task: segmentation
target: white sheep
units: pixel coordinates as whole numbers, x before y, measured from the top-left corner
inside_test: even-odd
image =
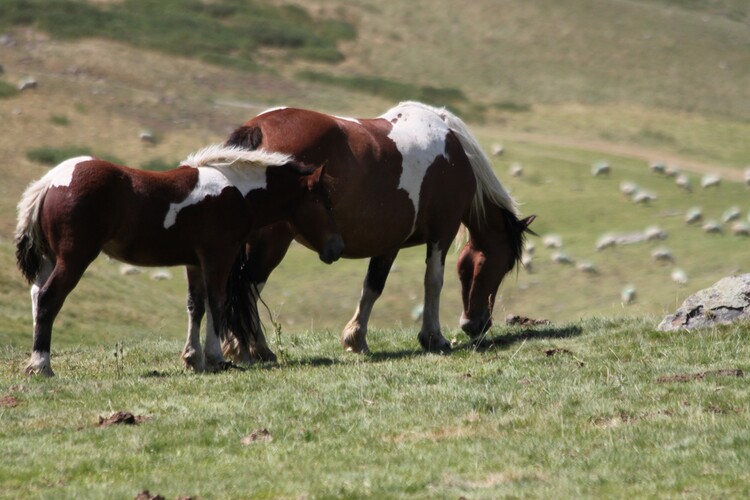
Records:
[[[683,285],[687,284],[688,280],[687,275],[683,269],[675,268],[671,273],[671,277],[672,281],[678,284]]]
[[[598,176],[609,175],[611,172],[611,167],[609,163],[605,161],[599,161],[593,165],[592,170],[592,176]]]
[[[607,248],[613,247],[617,245],[617,240],[615,236],[609,233],[603,235],[597,240],[596,247],[596,251],[601,251]]]
[[[562,247],[562,237],[556,234],[549,234],[543,237],[543,243],[546,248],[556,248],[558,249]]]
[[[621,299],[623,303],[627,305],[633,303],[636,298],[636,289],[634,285],[629,284],[624,287],[621,292]]]
[[[658,262],[674,262],[674,258],[672,252],[668,248],[664,247],[660,247],[652,251],[651,255],[654,260]]]
[[[513,177],[521,177],[523,174],[523,166],[518,162],[514,162],[510,167],[510,175]]]
[[[686,212],[685,221],[687,224],[691,224],[696,223],[702,221],[703,217],[702,209],[699,207],[692,207]]]
[[[685,190],[689,192],[692,191],[692,184],[690,180],[686,175],[682,174],[681,174],[676,177],[675,182],[678,187]]]
[[[705,189],[707,188],[719,186],[721,179],[718,175],[712,174],[707,174],[702,177],[701,182],[701,187]]]
[[[645,229],[644,234],[645,240],[648,241],[663,240],[668,237],[668,233],[660,227],[655,225],[656,226],[650,226]]]
[[[708,220],[702,227],[703,231],[709,234],[720,234],[723,232],[723,228],[721,224],[717,221],[713,220]]]
[[[620,192],[627,196],[631,196],[639,190],[639,187],[634,183],[630,181],[622,181],[620,184]]]
[[[737,207],[731,207],[723,213],[722,222],[727,223],[732,222],[740,219],[741,215],[741,210]]]
[[[750,236],[750,224],[742,222],[735,222],[732,226],[732,233],[736,236],[746,236],[744,237]]]

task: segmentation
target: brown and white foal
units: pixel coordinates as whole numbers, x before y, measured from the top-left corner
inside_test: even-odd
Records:
[[[50,348],[53,323],[67,296],[75,287],[85,270],[101,251],[121,261],[143,266],[185,265],[187,270],[189,327],[183,357],[185,364],[199,371],[221,369],[225,363],[219,340],[225,333],[228,275],[240,248],[251,232],[267,224],[286,221],[315,241],[322,261],[331,262],[339,258],[344,245],[330,214],[322,168],[311,168],[294,161],[289,155],[221,146],[209,146],[188,157],[181,167],[164,172],[145,172],[85,156],[66,160],[28,187],[18,205],[18,223],[15,236],[18,265],[31,286],[34,337],[32,356],[26,368],[26,374],[54,375],[50,363]],[[204,349],[201,354],[200,321],[207,310],[208,316]]]

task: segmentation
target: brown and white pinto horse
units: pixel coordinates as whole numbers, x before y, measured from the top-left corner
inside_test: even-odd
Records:
[[[342,343],[345,349],[354,352],[368,352],[366,337],[368,321],[374,303],[381,294],[393,262],[401,248],[422,244],[427,246],[423,319],[418,339],[427,351],[450,351],[450,345],[440,332],[439,307],[446,255],[462,223],[468,229],[469,239],[461,252],[458,262],[464,308],[459,325],[472,337],[477,337],[491,327],[491,313],[498,288],[503,278],[520,259],[525,233],[534,216],[519,221],[516,205],[494,174],[489,160],[462,120],[448,111],[413,102],[404,102],[375,119],[343,118],[300,109],[277,108],[260,114],[232,133],[226,144],[253,150],[260,149],[287,154],[308,165],[324,165],[333,185],[331,199],[334,218],[344,238],[344,258],[371,258],[357,310],[343,331]],[[246,361],[248,357],[274,360],[261,331],[255,302],[270,273],[281,261],[293,239],[314,250],[317,245],[285,224],[263,229],[250,240],[244,262],[238,266],[248,286],[250,320],[244,326],[251,331],[246,337],[255,341],[247,349],[235,343],[224,344],[225,353]]]
[[[50,353],[52,325],[66,298],[77,284],[85,270],[101,251],[121,261],[144,266],[185,265],[187,269],[189,330],[182,356],[185,363],[198,371],[221,369],[225,363],[219,340],[226,330],[226,301],[230,270],[249,233],[265,224],[288,221],[318,249],[322,260],[329,262],[338,259],[342,250],[342,241],[331,216],[321,169],[306,166],[281,153],[252,152],[225,146],[210,146],[188,157],[182,167],[161,173],[148,172],[117,165],[90,157],[76,157],[63,162],[27,188],[18,206],[18,224],[15,236],[18,264],[31,286],[34,337],[32,354],[25,373],[51,376]],[[208,315],[204,354],[200,350],[200,323],[208,305]]]

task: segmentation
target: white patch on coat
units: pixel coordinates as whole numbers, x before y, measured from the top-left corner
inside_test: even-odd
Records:
[[[334,118],[341,120],[350,122],[361,125],[361,123],[358,119],[349,117],[338,116],[334,116]]]
[[[225,188],[236,187],[244,196],[252,190],[257,189],[264,189],[266,185],[265,171],[253,170],[251,175],[237,176],[225,175],[228,173],[211,167],[199,167],[198,172],[198,179],[195,186],[185,199],[178,203],[171,203],[164,220],[164,228],[167,229],[174,225],[178,214],[182,209],[199,203],[209,196],[219,196]]]
[[[257,115],[256,116],[256,117],[276,111],[287,109],[287,107],[285,106],[280,106],[276,107],[273,107],[263,111]]]
[[[181,202],[171,204],[167,211],[164,222],[164,228],[167,229],[175,224],[178,213],[184,208],[198,203],[210,196],[219,196],[225,188],[232,187],[237,188],[243,197],[253,190],[266,188],[266,171],[268,167],[284,165],[293,159],[288,155],[268,152],[263,150],[249,151],[233,146],[212,145],[190,155],[182,164],[198,169],[198,179],[194,188]]]
[[[421,186],[428,169],[438,157],[445,156],[446,142],[446,137],[449,132],[449,128],[441,119],[439,115],[428,109],[407,105],[400,105],[393,108],[380,117],[389,121],[393,124],[388,137],[393,140],[402,157],[402,171],[398,187],[406,191],[414,206],[416,223]]]
[[[49,187],[65,187],[69,186],[72,180],[73,172],[78,164],[87,161],[93,160],[92,156],[81,156],[65,160],[48,173],[50,180]]]
[[[65,160],[48,172],[40,179],[31,183],[24,192],[17,206],[17,225],[14,237],[18,240],[26,234],[33,240],[40,238],[39,229],[37,223],[38,213],[44,196],[49,188],[55,186],[68,186],[72,180],[74,168],[80,163],[94,159],[88,155]]]

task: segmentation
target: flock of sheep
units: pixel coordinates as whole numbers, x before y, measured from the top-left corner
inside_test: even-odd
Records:
[[[704,233],[723,234],[728,228],[732,235],[739,237],[750,237],[750,211],[744,221],[742,209],[735,206],[727,208],[720,219],[705,218],[701,207],[695,206],[685,211],[684,218],[685,225],[700,226]],[[609,232],[600,236],[595,243],[595,250],[601,253],[611,248],[644,242],[655,242],[667,240],[668,232],[656,224],[641,231],[626,233]],[[590,260],[576,260],[563,250],[563,238],[557,234],[548,234],[542,237],[542,245],[551,251],[550,257],[553,263],[577,267],[580,272],[592,275],[600,273],[597,266]],[[665,246],[659,246],[651,251],[651,259],[656,262],[672,266],[670,277],[672,281],[680,285],[685,285],[688,281],[687,273],[682,269],[674,267],[676,260],[670,249]],[[649,164],[650,171],[655,175],[673,179],[677,188],[690,192],[694,189],[690,178],[675,167],[659,162]],[[619,187],[620,193],[635,204],[647,204],[655,201],[659,198],[655,192],[641,187],[635,182],[625,180],[621,182]],[[722,183],[719,175],[707,174],[700,179],[700,190],[716,189]],[[528,242],[524,251],[522,262],[527,271],[532,272],[535,252],[534,242]],[[607,161],[599,161],[592,166],[591,175],[595,177],[609,176],[613,168]],[[628,283],[621,291],[621,299],[624,304],[631,304],[636,299],[636,287]],[[513,177],[521,178],[524,174],[523,166],[517,162],[510,165],[509,174]],[[745,185],[750,188],[750,167],[744,171]],[[496,155],[502,154],[503,149],[496,146],[491,151]]]

